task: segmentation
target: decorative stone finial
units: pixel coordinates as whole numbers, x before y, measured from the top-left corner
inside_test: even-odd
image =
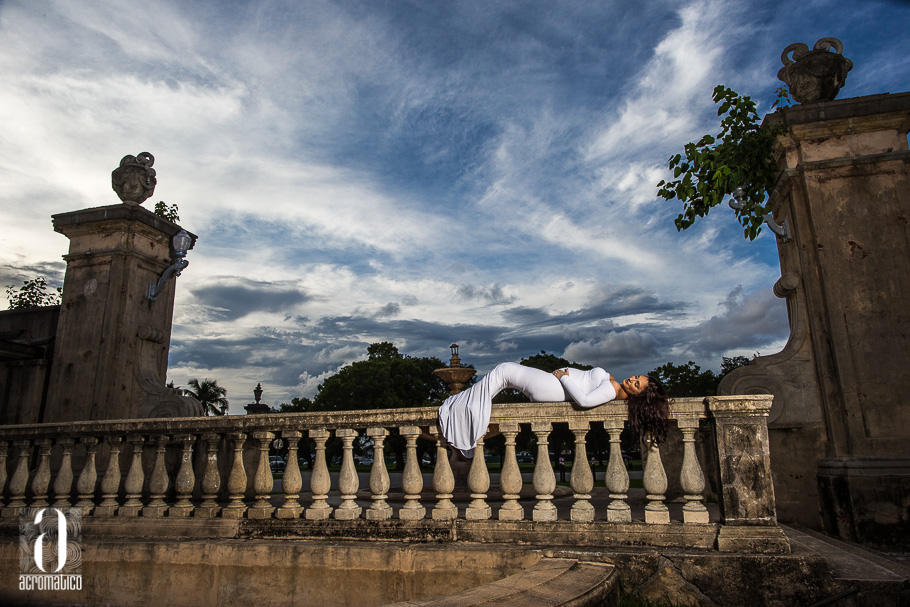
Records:
[[[141,204],[153,194],[157,183],[156,172],[152,167],[155,158],[149,152],[142,152],[137,156],[127,155],[123,157],[118,168],[112,172],[112,187],[123,203],[130,204]]]
[[[778,79],[786,83],[793,99],[800,103],[811,103],[834,100],[853,65],[852,61],[842,56],[843,46],[841,41],[831,36],[817,40],[811,52],[806,44],[794,43],[785,48],[780,58],[784,66],[778,71]]]

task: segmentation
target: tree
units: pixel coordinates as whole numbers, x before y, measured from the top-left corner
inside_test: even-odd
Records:
[[[155,204],[154,213],[164,219],[173,223],[179,222],[178,206],[175,204],[168,206],[162,200]]]
[[[432,372],[446,365],[437,357],[414,357],[402,355],[394,345],[388,342],[372,343],[368,348],[368,359],[351,364],[325,380],[318,388],[310,410],[327,411],[397,408],[427,406],[441,402],[446,394],[443,382]]]
[[[189,389],[185,390],[186,394],[196,399],[201,403],[205,415],[225,415],[228,409],[229,401],[225,398],[226,394],[226,389],[218,385],[216,380],[211,380],[205,379],[200,383],[198,379],[194,378],[188,381]]]
[[[48,286],[45,278],[39,276],[34,279],[23,281],[23,286],[19,288],[12,286],[6,287],[6,292],[10,310],[16,310],[47,306],[60,305],[62,294],[62,288],[56,288],[56,293],[48,292]]]
[[[773,140],[780,130],[762,129],[755,104],[750,97],[739,95],[722,84],[714,88],[713,101],[720,106],[717,111],[718,116],[727,114],[721,121],[721,130],[716,137],[706,134],[697,142],[686,143],[683,154],[677,154],[669,159],[669,167],[673,172],[674,181],[660,180],[657,195],[669,201],[675,198],[683,203],[683,210],[674,221],[679,231],[692,227],[698,217],[703,217],[736,189],[742,187],[745,205],[734,212],[744,231],[744,236],[752,241],[760,233],[765,214],[771,213],[768,194],[774,187],[779,172],[772,155]],[[778,90],[779,101],[787,95]]]
[[[718,375],[709,369],[702,371],[700,366],[691,361],[681,365],[677,365],[669,362],[654,369],[648,374],[658,378],[672,397],[699,397],[717,394],[720,381],[728,373],[739,367],[748,365],[750,361],[746,356],[736,356],[734,357],[722,357],[721,371]]]
[[[279,406],[278,412],[283,413],[305,412],[311,410],[313,404],[311,399],[304,397],[293,397],[290,403],[281,403]]]

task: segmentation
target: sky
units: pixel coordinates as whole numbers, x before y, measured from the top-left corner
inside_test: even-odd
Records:
[[[775,237],[767,229],[753,242],[745,241],[731,209],[721,207],[682,234],[672,224],[682,205],[657,198],[656,182],[668,176],[667,158],[719,126],[711,90],[721,83],[756,100],[760,115],[772,111],[782,50],[791,43],[838,37],[854,66],[838,98],[906,91],[910,82],[910,3],[895,1],[790,0],[398,1],[379,0],[68,2],[0,1],[0,288],[40,275],[62,286],[68,240],[52,230],[51,214],[119,203],[109,175],[125,154],[153,153],[159,183],[147,207],[160,200],[179,206],[180,224],[199,237],[177,286],[168,379],[185,386],[189,378],[214,379],[227,388],[231,413],[242,413],[259,381],[271,406],[315,393],[320,383],[346,365],[365,358],[368,344],[390,340],[406,355],[449,357],[449,343],[458,342],[462,360],[484,373],[496,364],[544,351],[625,376],[688,360],[718,371],[722,356],[777,353],[788,340],[786,305],[770,291],[780,274]]]

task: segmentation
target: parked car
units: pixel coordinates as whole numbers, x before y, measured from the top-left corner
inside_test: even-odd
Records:
[[[371,457],[361,457],[358,461],[359,465],[369,466],[373,464],[373,458]]]
[[[286,463],[281,457],[277,456],[269,456],[269,462],[270,468],[273,473],[278,472],[284,471],[286,467]]]
[[[517,454],[517,459],[518,463],[535,463],[534,457],[530,454],[526,452],[522,452]]]

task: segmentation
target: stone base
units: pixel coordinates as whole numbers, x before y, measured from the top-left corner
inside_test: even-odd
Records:
[[[142,509],[142,516],[150,518],[162,518],[167,511],[167,506],[147,506]]]
[[[384,507],[372,507],[365,510],[364,515],[367,520],[375,521],[382,520],[387,520],[391,518],[393,513],[392,507],[385,503]]]
[[[116,505],[100,505],[95,507],[94,516],[108,517],[116,514],[119,507]]]
[[[790,554],[790,544],[788,538],[778,526],[739,526],[723,525],[718,529],[717,544],[718,551],[723,552],[757,553],[772,554]]]
[[[244,507],[234,507],[228,506],[223,509],[221,514],[222,518],[229,519],[239,519],[243,518],[244,514]]]
[[[431,516],[433,520],[442,521],[456,520],[458,512],[457,507],[453,505],[441,508],[437,507],[432,510]]]
[[[687,511],[684,506],[683,511],[683,522],[686,524],[709,524],[709,514],[707,509]]]
[[[247,513],[247,518],[252,519],[267,519],[271,518],[276,509],[270,506],[268,507],[254,507],[256,506],[248,508]]]
[[[128,505],[124,505],[119,507],[117,514],[118,517],[138,517],[142,512],[144,515],[144,509],[142,506]]]
[[[295,506],[282,506],[277,509],[276,513],[276,517],[282,519],[293,519],[300,518],[303,511],[303,506]]]
[[[910,458],[855,458],[828,458],[819,462],[817,480],[822,507],[824,531],[830,535],[891,551],[910,551],[910,521],[907,517],[907,497],[910,493]]]
[[[193,512],[193,516],[197,518],[216,518],[221,511],[221,507],[216,505],[215,506],[205,505],[195,507]]]
[[[525,515],[524,508],[513,501],[514,506],[509,509],[508,504],[504,504],[500,509],[498,513],[498,519],[504,521],[518,521],[523,520]]]
[[[398,518],[402,520],[420,520],[426,518],[426,510],[423,506],[413,507],[409,507],[406,505],[400,509],[398,513]]]
[[[661,510],[648,510],[646,506],[645,513],[645,524],[669,524],[670,520],[669,511],[665,508]]]
[[[193,506],[175,506],[170,507],[167,511],[167,516],[173,518],[186,518],[190,517],[193,511]]]
[[[333,508],[327,505],[322,506],[313,506],[305,510],[304,516],[306,520],[326,520],[330,518]]]
[[[611,523],[631,523],[632,520],[631,515],[631,510],[626,504],[626,507],[621,509],[620,508],[612,509],[608,508],[607,513],[607,521]]]
[[[546,509],[535,507],[532,513],[532,520],[534,521],[549,522],[558,521],[558,512],[555,506],[554,506],[549,502],[547,502],[551,507]]]
[[[0,512],[0,518],[11,518],[18,517],[23,507],[15,506],[8,506],[1,509]]]
[[[594,522],[594,507],[589,502],[585,501],[583,502],[576,502],[572,507],[570,514],[570,519],[574,522]]]
[[[488,505],[484,507],[469,506],[465,511],[465,520],[485,520],[490,519],[492,515],[492,508]]]
[[[357,506],[349,508],[344,508],[344,504],[335,510],[332,516],[337,520],[352,520],[360,518],[363,509]]]

